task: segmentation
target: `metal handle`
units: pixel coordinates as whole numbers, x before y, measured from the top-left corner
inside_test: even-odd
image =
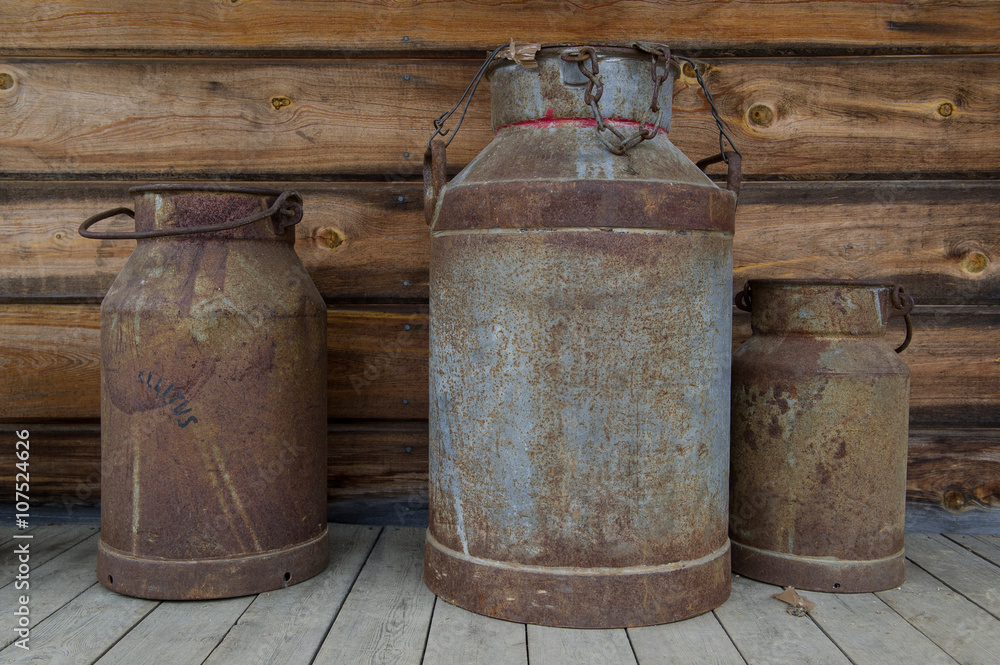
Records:
[[[728,164],[727,181],[726,187],[738,197],[740,191],[742,178],[741,165],[742,160],[741,155],[738,151],[727,151],[707,158],[703,159],[696,163],[697,167],[703,171],[707,166],[724,161]]]
[[[895,284],[891,293],[892,310],[889,315],[890,319],[897,316],[902,316],[904,320],[906,328],[906,335],[902,344],[894,350],[898,354],[908,347],[912,339],[912,324],[910,314],[915,303],[911,295],[905,294],[901,284]]]
[[[431,223],[439,195],[447,181],[446,164],[446,143],[438,139],[431,141],[424,154],[423,171],[425,220],[429,226]]]
[[[301,195],[293,191],[285,191],[277,197],[275,201],[268,209],[239,220],[219,224],[186,228],[161,229],[141,232],[136,231],[116,233],[106,232],[93,232],[88,229],[98,222],[124,213],[134,218],[134,210],[122,207],[99,213],[88,218],[80,225],[78,232],[82,237],[94,239],[143,239],[213,232],[232,229],[274,216],[277,227],[276,233],[281,234],[287,228],[296,224],[301,220],[303,212]]]
[[[734,296],[734,303],[737,308],[743,311],[750,312],[752,311],[752,302],[749,282],[747,282],[741,291]]]

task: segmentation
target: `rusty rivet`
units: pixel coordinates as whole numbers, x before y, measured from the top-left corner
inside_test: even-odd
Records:
[[[984,254],[980,252],[971,252],[964,257],[961,263],[962,269],[971,274],[977,274],[982,272],[987,268],[989,261],[988,257]]]
[[[319,242],[326,245],[327,248],[334,249],[340,246],[344,241],[344,236],[336,230],[331,228],[324,228],[317,231],[316,236]]]
[[[951,116],[954,110],[954,106],[948,102],[944,102],[938,106],[937,112],[943,117],[947,117]]]
[[[283,96],[276,96],[271,98],[271,103],[273,107],[277,110],[281,109],[292,104],[292,100],[290,98]]]
[[[0,89],[10,89],[13,85],[13,77],[7,73],[3,72],[4,73],[0,73]]]
[[[964,494],[962,492],[955,490],[949,490],[944,494],[943,503],[946,508],[953,511],[958,511],[964,506],[965,502]]]
[[[763,127],[769,126],[773,123],[774,117],[774,112],[769,106],[762,104],[758,104],[751,107],[748,113],[749,120],[752,124]]]

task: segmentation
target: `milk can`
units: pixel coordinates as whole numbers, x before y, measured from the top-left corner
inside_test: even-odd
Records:
[[[752,313],[752,336],[734,353],[732,383],[732,449],[730,535],[733,545],[733,571],[765,582],[802,589],[833,592],[872,592],[899,586],[906,575],[903,548],[907,449],[909,369],[897,355],[909,344],[911,299],[898,284],[860,281],[752,280],[736,298],[737,306]],[[894,351],[885,338],[890,319],[903,316],[907,331],[905,342]]]
[[[156,185],[132,188],[136,209],[119,208],[91,217],[79,229],[86,238],[135,238],[137,246],[101,303],[102,526],[97,561],[97,579],[107,588],[127,595],[158,599],[204,599],[252,594],[300,582],[325,569],[328,559],[326,508],[326,309],[323,300],[294,251],[294,226],[302,216],[301,198],[295,193],[242,187]],[[134,215],[136,232],[105,233],[86,230],[94,223],[117,214]]]
[[[719,187],[667,140],[676,61],[665,47],[546,47],[529,63],[495,60],[484,70],[491,82],[494,140],[446,186],[443,143],[434,141],[425,173],[431,240],[430,287],[430,523],[426,538],[425,582],[442,599],[475,612],[514,621],[557,626],[601,628],[658,624],[697,615],[720,605],[730,594],[730,554],[727,533],[732,246],[739,173],[739,153],[728,152],[729,189]]]

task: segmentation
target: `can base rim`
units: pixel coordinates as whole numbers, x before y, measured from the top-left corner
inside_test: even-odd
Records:
[[[682,567],[650,566],[619,568],[580,568],[574,573],[568,568],[555,568],[550,571],[541,566],[529,566],[493,560],[478,560],[440,545],[428,531],[425,547],[424,581],[430,590],[447,602],[478,614],[515,622],[566,628],[623,628],[665,624],[697,616],[722,605],[731,593],[729,541],[712,556],[703,557],[695,564]]]
[[[315,576],[327,567],[329,560],[329,529],[325,526],[322,533],[306,541],[279,549],[230,557],[207,559],[169,559],[137,557],[99,541],[96,570],[98,582],[110,590],[126,596],[160,600],[194,600],[236,597],[256,594],[294,585]]]
[[[865,593],[888,590],[902,585],[905,580],[905,556],[902,547],[897,553],[875,560],[828,560],[764,550],[732,541],[732,568],[733,572],[758,581],[804,590],[834,593]]]

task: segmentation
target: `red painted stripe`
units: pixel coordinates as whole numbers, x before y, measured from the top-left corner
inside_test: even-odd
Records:
[[[551,118],[551,108],[545,117],[531,120],[526,120],[508,124],[497,129],[495,133],[510,127],[520,127],[551,128],[562,125],[571,125],[583,127],[596,127],[596,118],[588,117]],[[617,125],[622,125],[635,128],[639,127],[640,123],[634,120],[617,117],[605,118],[605,122],[612,121]],[[668,129],[660,127],[659,134],[668,134]],[[644,123],[647,129],[653,129],[653,123]]]

